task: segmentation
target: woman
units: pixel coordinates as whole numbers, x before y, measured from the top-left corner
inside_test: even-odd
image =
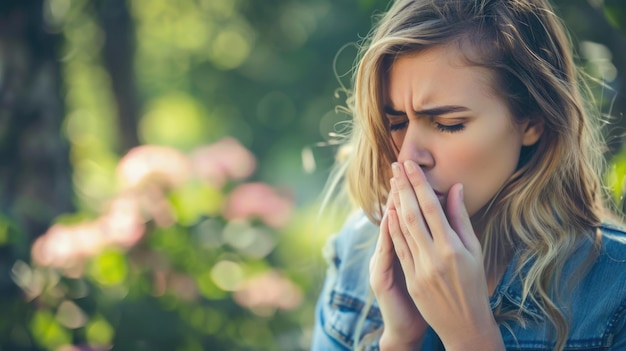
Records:
[[[317,306],[313,350],[379,349],[384,350],[569,350],[626,350],[626,233],[609,225],[600,178],[603,147],[597,128],[584,103],[568,37],[546,0],[399,0],[393,3],[364,44],[354,78],[354,90],[349,102],[354,118],[348,146],[352,151],[339,168],[351,201],[361,210],[350,218],[340,233],[329,241],[326,252],[331,267]]]

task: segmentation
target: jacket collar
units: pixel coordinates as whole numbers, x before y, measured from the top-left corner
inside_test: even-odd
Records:
[[[522,302],[523,282],[522,277],[526,276],[528,271],[532,265],[532,261],[527,262],[521,268],[519,265],[519,253],[516,253],[507,266],[504,274],[490,299],[490,306],[493,311],[500,306],[505,310],[524,310],[523,314],[540,320],[543,319],[541,311],[535,302],[529,297]]]

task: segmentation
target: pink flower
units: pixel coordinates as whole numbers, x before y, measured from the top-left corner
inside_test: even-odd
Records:
[[[155,184],[153,184],[142,187],[141,191],[137,195],[141,204],[142,211],[145,212],[148,219],[152,219],[157,226],[162,227],[168,227],[174,224],[175,222],[173,211],[163,189]]]
[[[101,229],[101,224],[97,221],[89,221],[85,222],[79,223],[68,228],[72,232],[71,234],[74,241],[74,255],[82,259],[91,257],[100,253],[105,246],[109,245],[108,241]]]
[[[251,278],[244,282],[241,286],[234,294],[234,298],[237,303],[244,307],[252,309],[279,309],[288,310],[296,308],[301,303],[303,296],[301,289],[299,287],[276,271],[273,270]]]
[[[202,179],[206,179],[210,181],[215,185],[219,187],[223,185],[228,179],[238,180],[245,179],[253,173],[256,167],[256,161],[253,154],[233,138],[225,138],[213,144],[200,147],[191,152],[191,161],[195,174]]]
[[[111,347],[107,346],[101,346],[81,345],[66,345],[58,348],[56,351],[107,351],[111,349]]]
[[[257,182],[255,183],[248,183],[237,186],[229,195],[226,206],[223,212],[225,217],[230,220],[243,219],[248,219],[258,217],[269,226],[277,228],[284,227],[288,222],[291,216],[293,205],[291,200],[278,194],[273,188],[264,183]]]
[[[103,232],[108,241],[112,244],[127,248],[132,246],[138,242],[144,234],[145,228],[145,221],[142,215],[139,199],[135,196],[130,195],[128,196],[121,196],[113,199],[110,204],[108,209],[105,213],[99,220],[100,225]]]
[[[113,199],[105,213],[98,219],[69,225],[61,224],[54,225],[45,233],[35,241],[31,249],[33,260],[36,264],[61,269],[65,275],[80,276],[83,270],[83,263],[88,259],[99,254],[105,247],[112,246],[128,248],[137,243],[143,235],[145,229],[145,225],[137,199],[130,196],[121,196]]]
[[[142,183],[149,179],[153,179],[157,181],[162,182],[169,186],[175,186],[187,180],[191,174],[191,163],[187,156],[181,152],[169,147],[152,145],[143,145],[132,149],[122,158],[117,168],[117,174],[123,184],[127,187],[132,187]]]
[[[70,268],[81,260],[81,251],[79,246],[86,242],[83,240],[76,240],[78,236],[77,231],[73,226],[57,224],[53,226],[43,235],[36,240],[33,245],[31,251],[34,262],[39,265],[45,266],[49,266],[57,268]]]

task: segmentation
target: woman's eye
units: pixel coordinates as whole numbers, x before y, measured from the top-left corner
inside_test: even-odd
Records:
[[[398,131],[404,129],[408,126],[408,121],[403,122],[390,124],[389,129],[391,131]]]
[[[465,125],[461,123],[452,125],[447,125],[439,123],[436,123],[436,126],[440,131],[449,133],[453,133],[462,131],[465,127]]]

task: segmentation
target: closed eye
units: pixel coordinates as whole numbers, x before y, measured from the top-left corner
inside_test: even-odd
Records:
[[[440,123],[441,122],[433,122],[435,126],[439,131],[449,133],[454,133],[463,131],[465,128],[465,124],[463,123],[452,124],[452,125]],[[390,132],[400,131],[407,128],[410,122],[406,120],[405,121],[394,123],[390,123],[389,128]]]
[[[403,121],[405,122],[394,123],[390,124],[389,129],[391,132],[396,131],[402,130],[406,128],[407,128],[409,122],[407,121]]]
[[[462,123],[451,125],[447,125],[439,123],[436,123],[436,126],[440,131],[450,133],[454,133],[459,132],[465,129],[465,125]]]

